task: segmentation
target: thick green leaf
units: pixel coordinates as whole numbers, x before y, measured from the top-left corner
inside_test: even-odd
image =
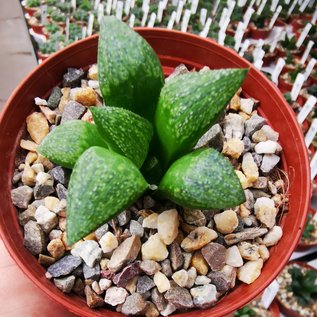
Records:
[[[221,70],[209,70],[202,72],[192,72],[177,76],[166,83],[161,92],[155,116],[155,124],[162,148],[165,162],[169,163],[191,150],[200,138],[217,120],[219,116],[241,85],[247,73],[247,69],[223,69]]]
[[[141,167],[147,155],[150,143],[153,133],[153,129],[151,124],[149,121],[130,111],[122,108],[112,107],[104,107],[100,108],[92,107],[90,109],[93,115],[94,120],[101,135],[104,136],[110,149],[129,158],[139,169]]]
[[[144,39],[125,24],[112,16],[110,17],[104,17],[101,22],[100,28],[98,48],[98,76],[101,91],[106,105],[110,106],[126,108],[152,121],[154,116],[156,106],[161,89],[164,83],[164,77],[161,65],[158,58],[152,48]]]
[[[194,208],[202,208],[206,209],[215,208],[220,209],[234,207],[245,201],[245,196],[239,180],[230,162],[221,154],[214,149],[210,148],[197,150],[184,156],[173,163],[164,176],[159,186],[159,191],[163,193],[169,199],[185,207]]]
[[[92,147],[83,153],[77,162],[74,168],[70,179],[68,191],[67,222],[67,238],[70,245],[82,238],[93,231],[99,226],[113,218],[117,214],[133,203],[148,188],[148,184],[144,179],[142,175],[133,163],[125,157],[101,147]]]
[[[73,121],[69,121],[53,129],[44,139],[41,143],[38,149],[38,152],[53,162],[67,168],[73,168],[80,155],[90,147],[95,146],[108,147],[105,141],[99,133],[96,126],[90,123],[79,120],[75,120]]]

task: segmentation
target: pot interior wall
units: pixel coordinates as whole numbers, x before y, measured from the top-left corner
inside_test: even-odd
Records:
[[[289,211],[283,218],[284,235],[279,244],[271,249],[271,256],[263,268],[261,276],[250,286],[241,285],[224,297],[215,307],[208,310],[200,310],[183,314],[189,316],[222,316],[242,306],[248,302],[266,287],[281,270],[294,249],[301,234],[309,204],[310,194],[309,166],[307,153],[299,127],[296,123],[296,118],[276,88],[259,72],[230,50],[219,46],[210,40],[205,40],[192,35],[162,30],[138,29],[139,33],[147,39],[159,56],[166,74],[171,72],[173,68],[182,63],[191,68],[201,68],[206,65],[212,68],[245,67],[251,67],[247,78],[242,89],[249,95],[261,101],[261,114],[265,116],[276,131],[280,132],[280,139],[283,150],[283,165],[288,174],[290,183],[289,200]],[[0,179],[0,224],[2,237],[9,251],[24,272],[40,287],[49,295],[72,311],[83,316],[119,316],[120,314],[103,310],[94,311],[88,308],[84,301],[73,295],[64,295],[49,281],[44,277],[45,270],[38,264],[36,259],[23,246],[23,237],[16,218],[16,212],[10,200],[11,179],[13,174],[15,155],[21,135],[25,127],[25,117],[35,110],[33,98],[46,96],[53,87],[60,83],[63,74],[68,67],[85,67],[96,62],[98,37],[94,36],[69,47],[48,59],[21,84],[9,100],[0,120],[0,164],[1,168]]]

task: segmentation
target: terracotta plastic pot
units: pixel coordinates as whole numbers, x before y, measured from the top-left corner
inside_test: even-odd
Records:
[[[254,39],[265,39],[270,35],[271,31],[270,29],[266,28],[261,29],[257,28],[254,24],[250,24],[250,37]]]
[[[43,35],[46,35],[43,33],[44,25],[40,24],[38,25],[32,25],[31,27],[35,33]]]
[[[25,12],[28,13],[28,14],[31,18],[39,8],[28,7],[24,7]]]
[[[296,312],[293,310],[286,307],[277,297],[278,304],[281,312],[284,316],[291,317],[302,317],[302,315],[301,314]],[[302,267],[309,269],[311,269],[315,271],[317,271],[314,267],[311,266],[304,262],[296,261],[292,261],[288,264],[297,264]]]
[[[44,61],[51,55],[47,54],[43,54],[39,51],[37,51],[37,54],[38,58],[42,60],[43,61]]]
[[[259,111],[279,134],[281,144],[283,148],[282,161],[283,169],[287,172],[291,186],[289,190],[289,209],[282,219],[281,225],[284,231],[284,235],[278,244],[270,250],[271,256],[264,266],[260,276],[252,285],[240,284],[226,296],[218,302],[216,306],[209,309],[189,312],[177,316],[191,317],[196,316],[205,317],[209,316],[218,317],[223,316],[245,305],[266,288],[284,267],[296,246],[301,235],[305,222],[311,196],[310,170],[307,153],[301,130],[292,111],[277,88],[259,71],[233,51],[210,40],[186,33],[152,28],[137,28],[136,30],[148,41],[158,55],[166,75],[170,74],[176,66],[182,63],[191,69],[200,69],[206,65],[212,68],[245,67],[250,68],[248,75],[242,87],[245,92],[261,102]],[[96,62],[98,37],[94,36],[78,42],[53,55],[40,65],[20,84],[8,101],[0,117],[0,133],[1,137],[0,146],[0,231],[4,242],[12,257],[28,277],[47,294],[73,312],[81,316],[121,316],[121,314],[104,309],[98,310],[92,310],[87,307],[84,300],[74,295],[65,295],[56,288],[53,283],[45,278],[45,270],[30,253],[23,246],[23,236],[16,217],[16,211],[10,200],[11,181],[14,170],[15,157],[21,135],[25,128],[25,119],[34,109],[34,97],[47,97],[51,89],[60,83],[65,70],[69,67],[85,67]]]
[[[280,312],[277,300],[275,299],[272,303],[269,308],[270,312],[272,313],[274,317],[280,317]]]
[[[276,49],[273,53],[269,53],[265,54],[265,56],[263,58],[263,66],[267,66],[269,65],[277,59],[277,52]]]
[[[298,251],[303,251],[309,249],[309,248],[317,246],[317,239],[315,242],[309,243],[304,243],[301,239],[296,249]],[[307,222],[308,221],[308,217],[310,214],[313,218],[315,216],[316,212],[316,210],[312,208],[310,208],[307,218]]]

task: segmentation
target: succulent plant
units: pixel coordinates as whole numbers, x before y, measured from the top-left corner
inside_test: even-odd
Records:
[[[70,244],[75,242],[109,220],[136,201],[144,193],[156,190],[156,195],[166,198],[185,207],[198,208],[228,208],[236,206],[245,201],[245,195],[238,178],[231,164],[222,154],[211,148],[192,150],[199,139],[217,120],[230,100],[240,87],[247,73],[247,69],[204,70],[203,72],[190,72],[173,78],[164,85],[164,75],[158,58],[149,44],[125,24],[114,17],[106,17],[102,19],[98,48],[98,77],[101,92],[106,103],[105,107],[90,107],[95,124],[79,121],[72,121],[56,127],[42,142],[39,148],[39,152],[57,164],[73,169],[69,185],[67,216],[67,237]]]
[[[255,311],[249,306],[248,305],[235,312],[234,317],[256,317],[257,315]]]

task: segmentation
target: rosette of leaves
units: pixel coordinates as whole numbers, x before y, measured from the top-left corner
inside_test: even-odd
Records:
[[[296,44],[296,38],[297,37],[293,36],[286,35],[284,41],[283,39],[280,43],[280,46],[284,49],[289,50],[287,51],[295,50],[297,49]]]
[[[256,317],[257,315],[257,313],[248,305],[244,307],[235,312],[234,317]]]
[[[51,17],[54,22],[65,22],[66,20],[66,16],[61,10],[57,9],[58,10],[54,10],[51,14]]]
[[[40,5],[40,0],[27,0],[26,3],[26,7],[30,7],[32,8],[39,7]]]
[[[247,69],[235,69],[207,70],[201,73],[191,72],[173,78],[164,85],[164,75],[158,57],[147,42],[124,23],[113,17],[104,17],[101,23],[98,47],[98,76],[101,93],[107,105],[101,107],[90,107],[95,124],[84,122],[79,120],[67,122],[53,129],[39,146],[39,152],[55,163],[73,169],[68,188],[67,229],[68,243],[72,244],[85,236],[132,204],[146,192],[156,189],[159,196],[169,199],[185,207],[198,208],[228,208],[236,206],[245,201],[244,192],[231,164],[223,155],[211,148],[192,150],[199,139],[217,120],[232,97],[241,86],[247,73]],[[149,175],[155,175],[156,183],[148,182]]]
[[[72,17],[73,17],[75,21],[79,21],[88,22],[89,16],[89,12],[86,11],[81,9],[77,9],[72,13]]]
[[[290,285],[288,285],[287,290],[293,293],[299,304],[304,307],[312,303],[317,300],[317,271],[310,269],[304,271],[298,267],[294,266],[287,271],[291,276],[292,281]]]

